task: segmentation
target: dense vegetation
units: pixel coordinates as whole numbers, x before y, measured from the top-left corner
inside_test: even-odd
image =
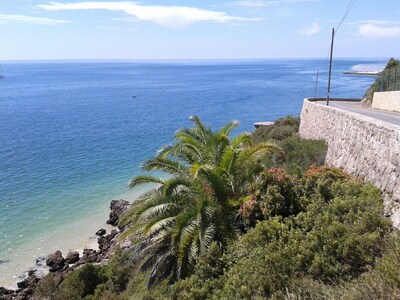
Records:
[[[367,91],[365,95],[364,94],[364,99],[367,100],[367,103],[371,104],[372,102],[374,92],[395,91],[400,90],[400,61],[393,58],[391,58],[388,62],[384,70],[380,74],[380,75],[371,86]]]
[[[238,123],[229,123],[218,131],[214,131],[194,116],[194,128],[177,131],[174,143],[162,149],[157,157],[146,162],[143,168],[147,171],[163,171],[167,176],[140,175],[131,181],[131,186],[150,183],[153,188],[139,199],[121,223],[130,227],[126,233],[135,242],[129,251],[116,253],[106,266],[86,265],[73,273],[58,286],[53,277],[41,282],[36,292],[37,298],[63,299],[288,299],[400,299],[400,240],[384,216],[380,192],[375,188],[351,177],[342,170],[323,165],[327,145],[320,141],[305,141],[297,135],[299,118],[289,117],[279,120],[272,126],[258,129],[252,134],[238,134],[233,140],[228,136]]]

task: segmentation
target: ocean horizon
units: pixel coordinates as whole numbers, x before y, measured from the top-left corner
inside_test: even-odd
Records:
[[[35,259],[60,249],[63,253],[96,245],[95,231],[100,228],[111,229],[105,225],[109,212],[108,208],[110,200],[123,198],[132,201],[144,190],[129,190],[128,183],[131,178],[139,174],[142,163],[164,145],[172,141],[174,133],[179,128],[191,126],[189,115],[197,115],[206,123],[217,129],[228,121],[237,120],[242,124],[234,133],[253,130],[254,122],[271,121],[289,115],[299,116],[304,97],[326,97],[327,74],[329,61],[325,59],[285,59],[191,60],[177,60],[59,61],[3,62],[5,78],[0,81],[0,286],[13,287],[23,272],[35,267]],[[334,60],[331,97],[361,98],[376,77],[342,75],[347,71],[384,67],[386,59],[347,58]],[[316,89],[316,72],[320,73]]]

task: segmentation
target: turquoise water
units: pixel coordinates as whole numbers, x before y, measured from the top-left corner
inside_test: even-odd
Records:
[[[166,143],[170,142],[176,129],[191,125],[188,116],[196,114],[216,128],[235,118],[241,122],[241,130],[251,131],[256,121],[271,121],[288,114],[299,115],[304,97],[314,96],[316,72],[320,69],[320,78],[317,96],[325,96],[328,61],[324,60],[252,60],[248,61],[178,61],[132,62],[69,62],[3,63],[6,78],[0,81],[0,261],[0,285],[7,283],[34,264],[34,258],[59,248],[65,250],[78,248],[93,243],[92,235],[107,219],[109,200],[124,197],[132,200],[138,192],[128,190],[127,184],[130,178],[140,173],[140,164]],[[331,97],[361,97],[374,78],[343,76],[341,72],[365,65],[383,64],[383,60],[354,60],[335,61]]]

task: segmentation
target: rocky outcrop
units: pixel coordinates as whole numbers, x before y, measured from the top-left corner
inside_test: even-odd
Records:
[[[44,267],[49,267],[49,273],[47,276],[57,285],[61,284],[69,275],[72,271],[87,263],[97,263],[106,264],[114,252],[119,248],[124,249],[128,248],[131,244],[129,239],[122,241],[118,239],[124,230],[112,230],[110,234],[106,234],[105,229],[101,229],[96,233],[98,236],[98,250],[90,249],[84,249],[81,258],[78,251],[69,252],[64,259],[61,251],[57,251],[45,257],[39,257],[36,261],[37,268],[33,269],[26,273],[25,278],[18,283],[18,290],[9,290],[0,286],[0,300],[22,300],[31,299],[35,288],[40,281],[43,275],[38,270]],[[129,208],[130,202],[123,200],[112,200],[110,206],[111,209],[110,218],[106,223],[117,225],[120,217]]]
[[[106,234],[106,230],[104,229],[99,229],[96,233],[97,236],[104,236]]]
[[[109,220],[105,223],[115,226],[117,226],[121,215],[129,208],[130,204],[130,202],[120,199],[122,200],[112,200],[110,204],[110,207],[111,211],[109,216]]]
[[[18,289],[16,290],[11,290],[0,287],[0,299],[5,300],[26,300],[31,298],[34,292],[34,290],[36,286],[40,279],[34,274],[36,272],[33,270],[28,272],[28,277],[22,281],[18,283]]]
[[[55,253],[51,254],[48,255],[46,262],[46,266],[48,266],[50,267],[49,271],[51,272],[55,272],[62,269],[65,265],[65,260],[62,255],[62,252],[60,251],[56,251]]]
[[[79,261],[79,252],[77,251],[73,251],[75,252],[68,252],[67,257],[66,255],[65,262],[68,264],[73,264]]]
[[[302,137],[309,139],[324,139],[328,145],[326,160],[327,164],[343,168],[351,174],[358,176],[380,188],[385,193],[385,206],[386,212],[391,218],[395,227],[400,227],[400,126],[394,125],[358,114],[331,107],[320,105],[306,99],[303,105],[299,132]]]
[[[113,231],[109,234],[105,236],[99,237],[98,241],[99,249],[100,251],[107,252],[111,247],[114,243],[113,244],[113,240],[118,233],[118,231],[116,230],[111,230]]]

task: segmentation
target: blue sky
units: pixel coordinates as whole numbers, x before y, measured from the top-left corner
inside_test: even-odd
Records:
[[[326,58],[329,50],[331,28],[338,25],[351,0],[229,0],[215,1],[205,0],[103,1],[91,1],[61,0],[57,1],[37,0],[0,0],[0,60],[65,59],[193,59],[276,58]],[[334,53],[335,57],[399,57],[400,44],[400,0],[358,0],[337,33]]]

